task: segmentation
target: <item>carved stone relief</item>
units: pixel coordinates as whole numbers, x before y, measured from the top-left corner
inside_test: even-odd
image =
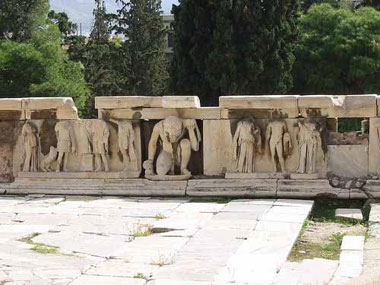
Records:
[[[24,138],[24,147],[25,157],[23,169],[24,172],[38,172],[40,168],[40,141],[38,132],[36,127],[30,122],[26,122],[22,129],[22,135]]]
[[[298,144],[299,160],[299,164],[297,169],[297,173],[307,173],[311,174],[316,172],[317,153],[320,149],[323,154],[321,136],[316,124],[311,122],[299,121],[298,124],[297,140]]]
[[[201,138],[201,134],[196,122],[194,119],[181,119],[174,116],[170,116],[159,122],[154,126],[149,143],[148,150],[148,159],[144,162],[143,166],[145,170],[145,176],[148,178],[160,180],[181,179],[186,179],[191,177],[191,173],[188,169],[188,165],[190,161],[192,151],[198,151]],[[160,143],[160,148],[159,153],[154,166],[154,160],[157,153],[157,144]]]
[[[259,127],[255,125],[254,121],[251,119],[246,119],[239,121],[236,131],[233,138],[233,158],[235,162],[236,171],[243,173],[252,173],[255,171],[254,160],[256,154],[262,152],[262,144],[261,131]]]
[[[269,123],[266,129],[266,144],[267,152],[269,151],[272,163],[273,172],[278,172],[277,161],[280,168],[278,169],[282,172],[285,172],[285,160],[292,152],[292,147],[293,149],[291,138],[287,126],[286,122],[282,120],[276,120]]]
[[[61,121],[56,124],[55,129],[57,140],[57,149],[58,153],[57,166],[56,172],[60,172],[63,165],[63,171],[68,171],[67,167],[68,161],[69,153],[73,153],[76,154],[76,145],[75,134],[74,136],[72,121]]]
[[[131,120],[116,120],[110,119],[111,123],[112,122],[118,125],[118,142],[119,150],[122,155],[122,160],[124,168],[124,171],[128,171],[129,167],[137,170],[138,166],[135,134]]]

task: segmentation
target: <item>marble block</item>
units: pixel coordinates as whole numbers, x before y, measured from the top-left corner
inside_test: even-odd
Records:
[[[226,173],[227,169],[231,168],[232,156],[232,136],[230,128],[230,120],[204,120],[203,123],[203,149],[204,157],[203,162],[204,170],[204,174],[209,176],[216,175],[221,175]]]
[[[335,216],[339,218],[345,218],[358,220],[362,220],[363,218],[362,211],[359,209],[350,209],[338,208],[340,209],[336,209]]]
[[[364,95],[321,95],[299,96],[298,101],[298,107],[302,117],[317,117],[340,118],[348,118],[375,117],[377,116],[376,95]]]
[[[247,117],[249,114],[255,118],[271,118],[275,116],[283,118],[296,118],[299,116],[299,112],[297,104],[298,95],[263,95],[261,96],[223,96],[219,97],[219,106],[224,109],[222,112],[222,118],[236,118]]]
[[[368,153],[369,147],[365,145],[328,145],[328,171],[333,174],[337,176],[349,178],[353,178],[366,177],[369,172],[369,158]]]

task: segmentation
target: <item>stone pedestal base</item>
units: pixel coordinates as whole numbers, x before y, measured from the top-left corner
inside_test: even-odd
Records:
[[[228,179],[285,179],[289,178],[289,174],[285,173],[239,173],[228,172],[225,174],[225,178]]]
[[[19,178],[28,178],[49,179],[118,179],[139,178],[139,172],[20,172],[18,175]]]
[[[295,180],[313,180],[322,179],[322,176],[318,173],[314,173],[310,174],[306,173],[291,173],[290,175],[290,179]]]
[[[145,178],[149,180],[158,181],[179,181],[188,180],[193,176],[191,175],[145,175]]]

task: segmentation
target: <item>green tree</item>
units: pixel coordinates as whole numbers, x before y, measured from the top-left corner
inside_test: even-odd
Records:
[[[380,27],[380,13],[372,8],[362,8],[354,11],[347,9],[335,9],[326,3],[321,5],[312,6],[307,13],[300,18],[300,37],[295,52],[297,59],[293,69],[294,85],[293,92],[303,94],[350,94],[377,93],[380,88],[380,37],[379,33]]]
[[[292,79],[290,71],[294,62],[293,49],[297,34],[295,20],[298,12],[299,4],[298,0],[281,1],[273,0],[264,1],[234,0],[207,1],[197,0],[181,0],[179,6],[174,6],[173,11],[175,18],[174,29],[175,33],[174,54],[171,71],[171,87],[175,93],[183,93],[198,94],[201,98],[203,103],[210,105],[217,103],[219,95],[234,94],[245,94],[284,93],[292,87]]]
[[[301,10],[305,12],[306,11],[313,5],[315,4],[316,5],[325,3],[329,4],[334,7],[337,8],[339,8],[342,1],[340,0],[301,0]]]
[[[359,1],[357,2],[361,2],[359,6],[359,7],[366,6],[372,7],[378,10],[380,10],[380,0],[362,0],[364,1]]]
[[[61,48],[62,36],[57,25],[51,22],[48,18],[48,14],[49,8],[48,1],[19,1],[14,0],[12,4],[16,7],[23,7],[28,3],[32,5],[28,11],[35,14],[24,17],[20,14],[18,18],[5,17],[1,18],[2,27],[6,27],[1,31],[0,50],[0,97],[21,97],[40,96],[49,97],[54,96],[73,97],[76,101],[77,105],[79,109],[84,108],[89,95],[89,91],[85,82],[81,68],[79,64],[69,60],[66,52]],[[6,0],[7,9],[11,9],[12,0]],[[19,28],[15,26],[15,19],[20,26]],[[19,10],[15,8],[15,11],[19,12]]]
[[[161,15],[161,0],[133,0],[127,1],[121,0],[117,0],[122,6],[116,17],[115,31],[126,39],[123,44],[123,49],[127,59],[127,74],[129,85],[128,89],[130,94],[137,95],[163,95],[167,88],[168,77],[167,66],[167,60],[165,54],[165,36],[166,32]]]
[[[70,21],[68,16],[65,12],[61,12],[57,13],[53,10],[52,10],[48,13],[48,17],[53,23],[57,24],[60,31],[61,32],[65,42],[68,42],[70,37],[75,35],[76,32],[78,28],[78,25]]]
[[[49,5],[49,0],[0,0],[0,40],[7,39],[20,42],[25,41],[31,38],[33,32],[39,29],[46,24],[46,16]]]
[[[95,0],[96,8],[95,8],[93,13],[94,17],[94,24],[91,31],[90,36],[91,39],[100,42],[108,42],[108,41],[110,37],[110,21],[109,21],[105,6],[104,1],[99,0]]]
[[[95,8],[93,13],[94,17],[94,23],[88,41],[85,37],[79,36],[72,37],[69,50],[70,58],[82,64],[84,71],[85,79],[91,91],[91,96],[88,97],[85,111],[86,117],[96,117],[95,106],[95,97],[100,96],[112,96],[123,95],[123,91],[127,88],[126,56],[120,42],[117,38],[110,40],[110,21],[103,1],[95,0]]]

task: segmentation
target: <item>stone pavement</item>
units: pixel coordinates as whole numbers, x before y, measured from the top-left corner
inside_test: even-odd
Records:
[[[186,198],[176,199],[101,197],[57,196],[30,195],[25,197],[0,196],[0,284],[70,284],[75,285],[90,284],[165,285],[272,284],[281,277],[278,273],[283,265],[313,205],[313,201],[276,199],[254,200],[234,200],[228,203],[200,201],[192,201]]]

